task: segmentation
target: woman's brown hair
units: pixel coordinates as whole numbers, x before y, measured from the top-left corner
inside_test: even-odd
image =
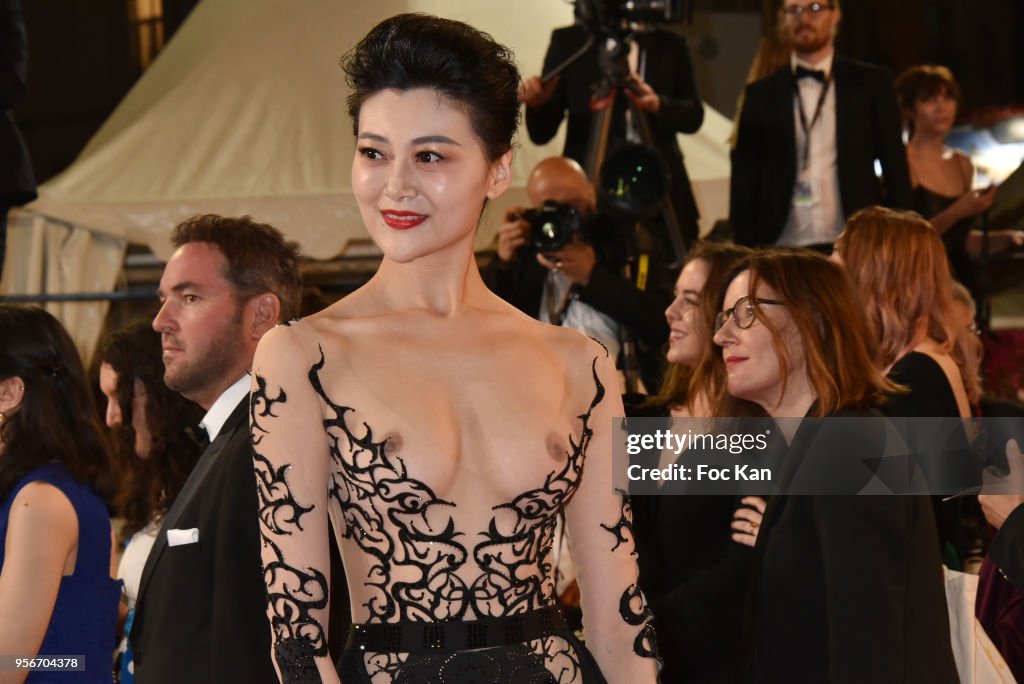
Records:
[[[161,519],[181,490],[202,450],[186,433],[189,428],[195,429],[205,412],[198,406],[164,385],[161,337],[147,322],[141,321],[110,333],[102,343],[97,358],[98,363],[107,363],[117,374],[117,397],[122,419],[121,425],[114,429],[116,454],[123,472],[118,493],[114,500],[115,510],[126,519],[122,535],[127,538],[150,523]],[[140,381],[145,393],[144,409],[146,426],[151,438],[150,452],[144,459],[135,453],[135,434],[132,417],[136,381]]]
[[[953,99],[959,101],[960,97],[960,91],[956,79],[948,68],[938,65],[916,65],[905,70],[898,78],[896,82],[896,87],[905,126],[912,137],[914,132],[914,123],[912,118],[917,102],[926,100],[940,93],[946,93]]]
[[[756,293],[761,284],[772,289],[775,297],[785,302],[785,308],[796,327],[802,342],[809,382],[817,398],[817,416],[825,416],[845,408],[869,408],[883,402],[885,393],[897,388],[886,379],[874,362],[876,337],[864,313],[864,308],[852,281],[842,267],[819,254],[808,250],[775,248],[757,252],[742,264],[723,285],[723,294],[731,280],[747,269],[750,273],[749,293]],[[755,307],[759,319],[771,332],[783,380],[783,396],[790,363],[789,354],[779,329]]]
[[[951,288],[952,281],[945,246],[931,225],[917,214],[878,207],[870,207],[854,214],[849,220],[835,247],[864,299],[868,316],[879,339],[876,362],[880,368],[887,369],[910,349],[924,327],[927,335],[956,360],[966,385],[972,376],[962,349],[956,345],[957,336],[950,323],[952,301]]]
[[[700,302],[698,310],[697,333],[701,337],[702,353],[701,358],[694,367],[670,363],[658,393],[648,399],[647,405],[669,408],[685,406],[692,411],[694,399],[704,393],[713,403],[715,395],[725,391],[724,370],[716,368],[709,357],[714,356],[715,348],[711,340],[713,323],[717,310],[720,285],[728,273],[734,269],[739,262],[752,253],[749,248],[728,243],[700,242],[690,254],[687,262],[702,260],[709,266],[708,276],[700,295]]]
[[[24,393],[20,406],[0,423],[0,437],[4,450],[0,463],[0,500],[6,497],[22,478],[37,467],[50,463],[60,463],[79,482],[89,486],[109,504],[116,486],[117,473],[111,466],[108,456],[108,444],[101,426],[80,356],[69,334],[55,317],[39,307],[0,303],[0,381],[15,377],[22,380]]]

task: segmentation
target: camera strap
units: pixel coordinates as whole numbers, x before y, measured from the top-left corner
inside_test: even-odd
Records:
[[[548,317],[548,322],[553,325],[561,326],[565,318],[566,313],[572,299],[572,285],[562,288],[558,281],[559,275],[554,271],[548,271],[545,292],[545,307]]]

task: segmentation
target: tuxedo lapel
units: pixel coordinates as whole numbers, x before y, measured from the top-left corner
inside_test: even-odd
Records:
[[[217,436],[204,451],[176,499],[165,515],[159,531],[144,567],[139,586],[138,601],[142,599],[150,579],[167,545],[167,531],[176,528],[181,516],[195,496],[220,453],[235,433],[235,429],[248,416],[249,399],[248,394],[236,407],[223,426]]]
[[[784,168],[788,170],[788,176],[778,179],[779,184],[778,191],[786,199],[787,205],[792,194],[797,172],[796,133],[795,127],[797,120],[795,110],[795,98],[798,92],[796,82],[789,65],[777,72],[772,88],[773,100],[768,111],[764,113],[767,121],[775,117],[777,112],[782,115],[782,124],[778,129],[781,134],[781,140],[779,148],[784,156],[785,164]]]
[[[847,63],[840,57],[836,55],[833,66],[833,86],[835,94],[836,142],[836,165],[840,188],[852,188],[855,181],[850,172],[848,161],[857,157],[851,153],[850,146],[856,146],[865,144],[865,136],[859,132],[866,127],[870,127],[874,122],[852,120],[851,106],[856,95],[855,86],[851,81]],[[840,202],[846,199],[840,196]]]

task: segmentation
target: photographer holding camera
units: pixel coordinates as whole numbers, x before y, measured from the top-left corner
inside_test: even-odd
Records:
[[[635,236],[631,226],[618,223],[598,211],[594,188],[577,162],[567,157],[551,157],[540,162],[531,173],[526,190],[534,209],[510,208],[498,233],[497,254],[483,274],[492,291],[527,314],[542,321],[576,329],[602,342],[616,358],[629,338],[637,343],[641,377],[646,387],[658,387],[661,370],[660,348],[668,338],[668,327],[663,312],[672,299],[672,275],[658,256],[666,252],[645,233]],[[627,265],[632,276],[628,278],[621,275]]]

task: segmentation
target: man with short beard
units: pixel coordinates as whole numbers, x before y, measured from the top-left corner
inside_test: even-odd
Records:
[[[891,76],[884,69],[835,56],[833,44],[841,16],[839,1],[784,0],[780,16],[781,27],[792,49],[790,64],[747,87],[732,162],[730,217],[738,243],[754,247],[772,245],[809,247],[829,254],[849,215],[869,205],[911,209],[913,198],[902,140],[899,108]],[[882,177],[876,176],[875,161],[881,163]]]
[[[166,385],[207,410],[197,433],[210,442],[165,518],[142,574],[135,617],[130,635],[138,684],[277,683],[271,660],[270,629],[266,616],[266,593],[261,564],[257,497],[248,428],[250,369],[258,340],[271,328],[298,315],[302,289],[297,254],[277,229],[248,219],[207,215],[192,218],[173,229],[172,240],[177,249],[167,264],[158,288],[162,306],[152,325],[161,334]]]

